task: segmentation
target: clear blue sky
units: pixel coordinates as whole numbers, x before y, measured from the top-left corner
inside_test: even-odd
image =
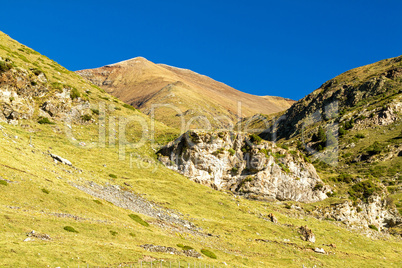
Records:
[[[223,82],[239,90],[258,95],[275,95],[297,99],[302,98],[326,81],[349,69],[402,54],[402,1],[307,1],[233,1],[177,1],[173,0],[111,1],[86,1],[10,0],[1,2],[0,30],[22,43],[53,59],[70,70],[74,70],[98,67],[138,56],[142,56],[154,62],[190,69]]]

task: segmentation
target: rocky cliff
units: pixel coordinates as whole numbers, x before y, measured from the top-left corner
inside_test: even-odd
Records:
[[[227,190],[247,198],[266,200],[291,200],[303,202],[311,202],[323,200],[327,197],[326,193],[332,192],[328,186],[324,186],[313,165],[305,161],[300,153],[279,148],[272,143],[261,140],[258,136],[246,134],[226,132],[210,133],[190,131],[161,149],[159,159],[168,167],[188,177],[192,180],[219,190]]]

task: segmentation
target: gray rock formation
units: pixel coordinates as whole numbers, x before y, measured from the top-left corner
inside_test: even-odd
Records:
[[[188,177],[194,181],[211,187],[218,190],[228,190],[248,198],[264,200],[291,200],[303,202],[311,202],[323,200],[327,197],[326,193],[331,191],[328,186],[324,186],[315,169],[310,163],[304,161],[303,157],[297,152],[278,148],[272,143],[260,140],[252,135],[226,132],[214,133],[207,133],[190,131],[184,134],[175,141],[170,143],[159,151],[159,160],[168,167]]]
[[[378,230],[382,231],[400,224],[402,223],[402,218],[396,209],[389,209],[386,199],[382,199],[379,195],[373,195],[367,199],[367,203],[361,201],[355,206],[353,206],[352,201],[346,201],[342,203],[332,205],[331,207],[320,208],[316,210],[323,218],[332,219],[345,223],[347,226],[358,229],[363,228],[367,228],[371,225],[376,226]]]

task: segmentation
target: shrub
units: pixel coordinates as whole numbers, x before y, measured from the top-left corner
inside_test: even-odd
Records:
[[[375,193],[379,193],[381,189],[375,185],[372,181],[367,180],[358,183],[352,186],[350,190],[348,192],[352,200],[355,200],[360,199],[366,202],[367,202],[368,198]]]
[[[359,133],[355,135],[356,138],[361,139],[365,138],[365,135],[360,133]]]
[[[54,125],[55,123],[51,121],[46,117],[39,117],[38,119],[38,123],[41,124],[49,124]]]
[[[12,64],[7,62],[1,61],[0,62],[0,73],[5,72],[11,69],[12,68]]]
[[[49,190],[48,190],[44,188],[42,188],[41,191],[46,194],[49,194],[50,193]]]
[[[98,109],[91,109],[92,113],[96,115],[99,115],[100,113]]]
[[[262,142],[262,138],[255,134],[251,134],[250,137],[250,142],[257,144],[260,144]]]
[[[133,233],[130,233],[128,234],[132,237],[133,237],[137,236]]]
[[[232,167],[231,171],[234,173],[237,173],[238,169],[237,167]]]
[[[189,250],[194,249],[192,247],[181,244],[177,244],[177,247],[182,248],[184,250]]]
[[[338,132],[339,136],[342,137],[346,134],[347,131],[341,126],[340,125]]]
[[[7,186],[8,184],[8,182],[4,180],[0,180],[0,185]]]
[[[114,174],[109,174],[109,177],[116,179],[118,177]]]
[[[319,183],[318,183],[314,186],[313,190],[315,191],[316,190],[321,190],[323,188],[323,184]]]
[[[368,227],[371,229],[378,231],[378,228],[374,225],[369,225]]]
[[[217,156],[222,153],[223,153],[224,149],[222,148],[219,149],[211,154],[215,155],[213,156]]]
[[[212,251],[205,249],[201,249],[201,253],[208,257],[213,259],[217,259],[217,257]]]
[[[84,121],[90,121],[92,119],[91,115],[86,114],[86,115],[81,116],[81,119]]]
[[[98,204],[101,205],[102,205],[102,202],[98,200],[94,199],[93,201]]]
[[[235,150],[231,148],[229,150],[228,148],[228,152],[231,154],[229,155],[233,155],[231,156],[235,155]]]
[[[65,226],[63,229],[69,232],[76,233],[77,233],[79,232],[72,227],[70,226]]]
[[[259,151],[264,154],[266,157],[267,158],[269,158],[269,154],[271,151],[272,150],[262,149]]]
[[[337,177],[337,181],[339,182],[350,183],[353,181],[353,176],[349,174],[345,173],[343,173]]]
[[[367,153],[371,155],[375,155],[381,153],[381,152],[383,149],[383,145],[382,145],[377,141],[376,140],[373,144],[366,149]]]
[[[134,111],[136,110],[134,107],[128,104],[123,104],[123,107]]]
[[[278,164],[282,169],[284,171],[287,173],[291,172],[290,171],[290,169],[284,164],[280,162]]]
[[[112,236],[116,236],[118,233],[115,231],[110,230],[110,232]]]
[[[79,92],[76,88],[72,88],[70,94],[70,98],[73,100],[79,98],[81,95]]]
[[[149,224],[145,221],[139,216],[134,214],[127,215],[129,216],[129,217],[138,223],[146,227],[149,227]]]

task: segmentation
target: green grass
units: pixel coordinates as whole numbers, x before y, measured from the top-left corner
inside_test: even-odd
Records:
[[[3,180],[0,180],[0,185],[7,186],[8,186],[8,182]]]

